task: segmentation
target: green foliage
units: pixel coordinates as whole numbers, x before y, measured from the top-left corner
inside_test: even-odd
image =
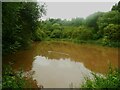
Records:
[[[18,49],[20,45],[19,41],[18,43],[17,41],[17,44],[15,44],[17,40],[18,41],[21,39],[18,35],[17,37],[17,33],[21,30],[21,28],[18,22],[18,16],[16,16],[20,13],[18,12],[21,7],[21,4],[19,3],[2,3],[2,24],[3,22],[2,27],[3,31],[2,32],[2,37],[3,41],[2,39],[3,43],[2,41],[3,47],[3,53],[6,52],[12,51],[12,52],[16,49]],[[19,46],[15,46],[18,44]]]
[[[97,24],[97,20],[99,20],[99,18],[102,18],[103,13],[98,13],[100,12],[96,13],[92,15],[91,14],[89,18],[91,17],[93,18],[87,21],[91,21],[91,23],[92,23],[92,19],[94,20],[94,24],[90,24],[92,25],[90,26],[86,26],[86,24],[81,25],[78,27],[79,26],[70,25],[70,23],[73,21],[71,20],[72,21],[53,19],[46,20],[43,24],[43,30],[46,34],[47,36],[45,37],[49,39],[48,40],[55,38],[64,40],[77,42],[82,43],[87,43],[87,42],[103,45],[117,47],[119,47],[120,43],[119,45],[119,25],[116,24],[112,25],[112,29],[109,23],[108,25],[107,21],[106,23],[107,25],[101,30],[99,29],[97,30],[96,31],[94,26]],[[68,24],[62,25],[66,22],[67,24],[69,21],[69,24]],[[116,17],[115,21],[117,19]],[[114,41],[113,39],[114,37]]]
[[[62,24],[62,20],[59,18],[56,19],[50,18],[47,20],[46,21],[51,23],[52,25],[56,23],[60,25]]]
[[[82,40],[88,40],[92,39],[92,31],[88,30],[81,30],[79,38]]]
[[[120,13],[117,11],[110,11],[106,13],[105,12],[103,16],[98,19],[98,22],[97,22],[100,30],[103,31],[104,28],[110,24],[120,24]],[[102,33],[103,33],[103,32],[102,31]]]
[[[96,30],[99,30],[98,29],[98,27],[97,22],[98,18],[102,16],[103,14],[103,12],[97,12],[95,13],[94,13],[90,15],[87,17],[85,22],[87,22],[85,24],[87,25],[85,26],[92,27]],[[98,31],[96,31],[96,32],[97,32]]]
[[[79,40],[88,40],[92,39],[93,35],[92,32],[93,31],[83,26],[81,26],[76,30],[74,30],[72,34],[72,38],[75,38]]]
[[[77,27],[69,26],[65,26],[63,27],[64,29],[62,31],[62,38],[72,39],[70,38],[72,38],[72,34],[76,29],[77,31]]]
[[[65,20],[67,19],[62,20],[58,18],[59,19],[56,19],[50,18],[45,21],[46,25],[48,22],[52,24],[52,25],[56,23],[63,26],[77,26],[77,27],[84,24],[85,22],[84,18],[82,18],[76,17],[78,18],[73,18],[70,20]]]
[[[53,30],[55,29],[59,29],[60,31],[61,27],[60,24],[56,23],[55,22],[52,26]]]
[[[44,5],[40,5],[40,6],[35,2],[3,2],[2,5],[2,29],[3,27],[2,35],[3,43],[2,41],[3,54],[10,53],[10,52],[14,52],[19,49],[29,45],[34,35],[33,35],[36,31],[38,18],[42,16],[42,15],[46,13],[45,12]]]
[[[50,37],[53,38],[61,38],[61,32],[62,34],[61,30],[57,29],[56,29],[54,30],[53,30]]]
[[[112,8],[111,10],[114,11],[119,11],[120,13],[120,0],[117,5],[116,3]]]
[[[104,28],[104,36],[106,36],[108,40],[112,41],[116,41],[116,42],[120,41],[119,36],[120,38],[120,25],[110,24]]]
[[[70,20],[65,20],[67,19],[62,20],[58,18],[59,19],[56,19],[50,18],[44,21],[40,20],[39,18],[46,14],[45,5],[45,4],[38,5],[37,2],[14,2],[16,3],[10,2],[3,2],[2,5],[2,29],[3,27],[2,36],[2,42],[3,54],[8,53],[15,52],[20,49],[23,48],[25,48],[34,40],[40,41],[45,39],[51,40],[49,39],[57,38],[71,40],[71,39],[81,41],[86,40],[84,41],[94,40],[95,42],[99,40],[104,45],[113,46],[111,45],[118,46],[119,46],[120,40],[119,41],[120,33],[120,25],[119,27],[120,21],[120,14],[119,10],[120,6],[120,2],[117,4],[113,6],[112,11],[106,12],[107,13],[97,12],[92,14],[86,18],[87,19],[76,17],[78,18],[73,18]],[[118,44],[114,43],[117,42]]]
[[[93,35],[92,30],[85,28],[80,28],[80,32],[79,39],[82,40],[88,40],[92,39]]]
[[[83,18],[80,18],[76,17],[78,18],[73,18],[71,19],[73,20],[69,21],[69,25],[73,26],[77,26],[77,27],[84,24],[84,22],[85,22]]]
[[[119,46],[119,44],[116,44],[118,43],[120,42],[119,40],[120,34],[119,26],[120,22],[120,12],[116,11],[118,10],[112,10],[114,11],[110,11],[106,13],[104,13],[104,15],[100,17],[99,18],[97,22],[97,23],[99,27],[99,31],[97,33],[99,37],[99,38],[103,38],[102,42],[104,42],[102,43],[109,46],[113,46],[111,45],[115,46]],[[115,43],[113,42],[117,42],[115,45]]]
[[[77,29],[78,30],[74,30],[72,33],[72,38],[75,39],[77,39],[75,38],[79,39],[81,32],[81,30]]]
[[[49,20],[47,20],[43,22],[43,24],[42,29],[48,32],[52,32],[53,31],[52,24]],[[49,33],[46,34],[51,35]]]
[[[109,41],[107,36],[104,36],[101,40],[102,44],[104,45],[108,45],[110,41]]]
[[[87,78],[86,77],[86,82],[81,86],[84,88],[119,88],[120,86],[120,70],[118,69],[114,69],[110,68],[109,71],[105,76],[105,77],[98,75],[93,73],[94,78],[95,79],[91,80]]]
[[[42,30],[39,28],[38,28],[35,33],[34,36],[33,40],[36,41],[41,41],[45,39],[46,35],[46,33]]]
[[[57,38],[67,40],[78,42],[84,42],[89,41],[93,43],[93,40],[96,43],[103,45],[117,47],[119,47],[120,39],[119,41],[120,34],[119,30],[120,18],[120,13],[118,9],[119,9],[119,3],[115,5],[116,8],[113,10],[105,13],[101,12],[97,12],[90,15],[85,19],[81,18],[73,18],[70,20],[63,19],[65,20],[57,19],[55,19],[51,18],[45,21],[45,24],[42,26],[47,27],[43,29],[47,35],[47,37],[52,38]],[[114,6],[112,7],[114,8]],[[62,31],[59,31],[60,30]]]
[[[22,88],[23,88],[27,85],[24,78],[22,76],[22,71],[19,72],[21,73],[15,73],[12,69],[10,65],[7,65],[3,67],[2,78],[2,87],[5,88],[19,88],[17,89]]]

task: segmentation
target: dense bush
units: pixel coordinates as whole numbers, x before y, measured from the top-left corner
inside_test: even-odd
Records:
[[[72,36],[72,38],[80,40],[91,40],[93,36],[92,30],[89,29],[83,26],[79,26],[81,27],[78,27],[78,29],[73,31]]]
[[[72,38],[75,39],[79,39],[79,38],[81,31],[82,30],[76,29],[78,30],[74,30],[72,33]]]
[[[56,29],[54,30],[53,30],[50,37],[53,38],[61,38],[61,34],[62,34],[61,30],[57,29]]]
[[[21,28],[18,22],[18,16],[16,16],[20,13],[18,12],[20,7],[21,7],[21,4],[19,3],[2,3],[2,40],[3,38],[2,42],[3,54],[4,52],[6,53],[11,51],[12,52],[13,52],[20,47],[21,47],[21,43],[19,42],[22,38],[16,35],[20,32],[20,31],[22,27]],[[17,44],[16,42],[17,40]],[[16,25],[17,24],[19,25]]]
[[[53,31],[55,29],[61,30],[61,28],[60,24],[56,23],[55,22],[52,26]]]
[[[109,71],[105,76],[105,77],[95,74],[93,74],[94,78],[93,80],[87,79],[86,77],[86,82],[81,86],[84,88],[93,88],[91,89],[98,88],[119,88],[120,86],[120,70],[119,69],[115,69],[115,70],[111,68],[110,67]]]
[[[103,14],[103,12],[96,12],[92,14],[87,17],[85,21],[85,25],[89,27],[93,27],[95,30],[96,33],[98,30],[98,25],[97,24],[98,18],[102,16]]]
[[[62,31],[62,38],[64,38],[71,39],[72,37],[72,33],[78,28],[71,26],[64,26],[64,29]]]
[[[33,34],[35,33],[37,25],[38,19],[39,18],[44,14],[45,14],[44,4],[42,5],[38,5],[37,2],[3,2],[2,5],[2,42],[3,54],[10,53],[10,52],[14,52],[19,49],[21,48],[25,48],[25,46],[27,47],[30,43],[34,35]]]
[[[120,25],[110,24],[104,28],[104,38],[106,36],[108,40],[116,42],[114,41],[120,41],[119,37],[120,39]]]
[[[46,33],[42,30],[39,28],[38,28],[35,33],[33,39],[35,41],[41,41],[45,39],[46,35]]]
[[[116,11],[110,11],[106,13],[105,12],[103,16],[99,17],[98,21],[97,22],[99,29],[99,33],[100,31],[99,35],[100,33],[103,37],[104,34],[104,31],[103,31],[105,27],[109,25],[110,24],[116,24],[114,25],[119,24],[120,24],[120,12]]]
[[[7,65],[3,67],[2,78],[2,88],[18,88],[18,89],[20,88],[24,88],[27,84],[25,81],[25,80],[22,75],[23,72],[21,70],[20,73],[16,73],[12,70],[11,66]]]
[[[93,36],[92,31],[86,29],[82,29],[84,30],[81,30],[79,37],[80,40],[91,40]]]
[[[118,3],[113,6],[111,10],[114,11],[119,11],[120,13],[120,0]]]

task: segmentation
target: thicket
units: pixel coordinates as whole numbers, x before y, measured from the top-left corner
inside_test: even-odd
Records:
[[[13,70],[11,66],[9,65],[5,65],[4,67],[3,65],[2,79],[2,88],[14,88],[21,89],[25,87],[27,85],[28,85],[25,79],[22,74],[23,74],[22,70],[18,73],[17,73],[14,71]]]
[[[35,39],[37,39],[36,34],[37,33],[41,32],[42,31],[38,31],[37,28],[39,24],[38,23],[38,19],[43,15],[46,13],[45,10],[45,6],[44,4],[38,5],[38,3],[36,2],[2,2],[2,46],[3,54],[14,52],[17,50],[27,46],[30,45],[31,41]],[[39,37],[40,37],[38,33],[37,35]]]

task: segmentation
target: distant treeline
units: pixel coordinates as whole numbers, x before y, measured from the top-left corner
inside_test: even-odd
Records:
[[[119,4],[115,4],[112,8],[111,11],[107,12],[96,12],[87,17],[86,19],[77,17],[78,18],[73,18],[70,20],[63,19],[65,20],[59,19],[56,19],[50,18],[44,21],[39,21],[39,27],[36,32],[36,36],[35,40],[53,39],[61,39],[72,40],[86,42],[91,41],[101,43],[101,44],[110,46],[119,47],[120,45],[120,38],[119,40],[120,34],[120,2],[117,3]]]
[[[38,5],[37,3],[33,2],[6,2],[2,3],[2,27],[3,29],[2,34],[2,38],[3,54],[6,53],[14,52],[19,49],[27,47],[33,41],[37,41],[58,39],[63,40],[61,39],[68,40],[72,40],[86,42],[92,41],[101,43],[104,45],[119,47],[120,45],[120,38],[119,40],[120,34],[120,2],[119,2],[112,7],[111,11],[107,12],[96,12],[86,18],[87,19],[77,17],[70,20],[55,19],[51,18],[44,21],[39,19],[45,14],[46,14],[45,5],[45,4]]]

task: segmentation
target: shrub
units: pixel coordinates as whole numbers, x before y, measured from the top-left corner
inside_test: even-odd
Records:
[[[13,71],[11,67],[11,66],[8,65],[3,67],[2,78],[2,87],[5,88],[24,88],[26,84],[25,80],[22,76],[22,71],[18,74]]]
[[[119,36],[120,38],[120,25],[112,24],[110,24],[104,28],[104,36],[107,36],[107,40],[108,39],[111,41],[120,41]]]
[[[40,41],[44,39],[46,35],[44,31],[39,29],[37,29],[34,36],[34,40],[36,41]]]
[[[120,24],[120,13],[117,11],[110,11],[105,13],[104,12],[103,16],[99,17],[97,22],[99,29],[100,34],[103,36],[103,29],[109,25],[110,24],[116,24],[114,25],[119,24]]]
[[[81,86],[84,88],[119,88],[120,86],[120,69],[114,69],[110,67],[109,70],[109,71],[105,76],[105,77],[97,75],[98,74],[93,74],[94,78],[94,80],[86,79],[86,82]]]
[[[92,31],[84,29],[85,30],[81,30],[79,38],[82,40],[88,40],[92,39],[92,35],[93,37],[92,32]]]
[[[64,29],[62,31],[62,38],[72,39],[70,38],[72,38],[72,34],[75,29],[76,31],[75,27],[71,26],[64,26]]]
[[[60,24],[56,23],[55,22],[52,26],[53,30],[55,29],[59,29],[60,31],[61,27]]]
[[[77,39],[80,40],[88,40],[92,39],[93,35],[92,30],[86,28],[82,26],[81,28],[80,26],[78,30],[74,30],[73,35],[72,33],[72,37]]]
[[[52,32],[50,37],[53,38],[61,38],[61,32],[62,34],[61,30],[55,29],[56,30],[52,30],[54,31]]]
[[[104,45],[108,45],[110,41],[109,41],[107,36],[104,36],[101,40],[102,44]]]

